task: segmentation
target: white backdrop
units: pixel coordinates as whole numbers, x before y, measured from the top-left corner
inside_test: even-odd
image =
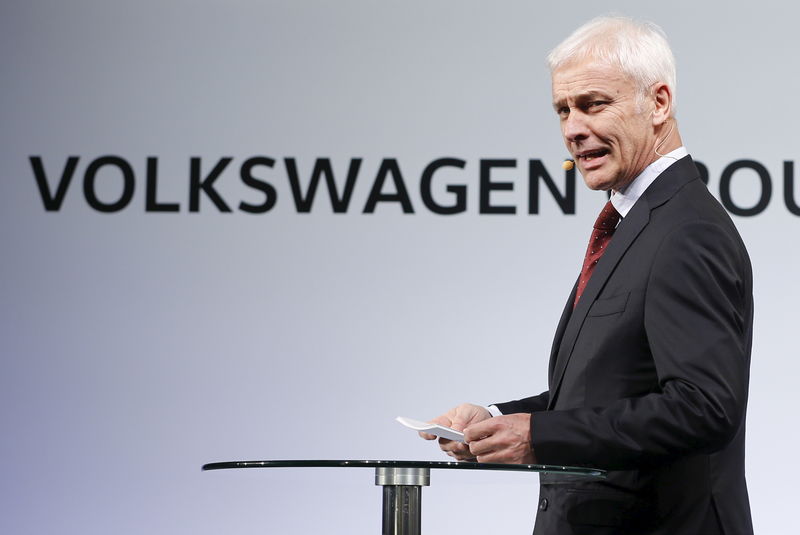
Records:
[[[797,491],[790,474],[798,440],[795,325],[798,218],[784,204],[783,162],[797,158],[800,76],[795,67],[798,9],[764,1],[736,4],[607,2],[601,11],[591,3],[471,2],[41,1],[5,1],[0,8],[0,247],[0,406],[1,532],[18,534],[263,533],[378,533],[380,494],[370,470],[286,470],[201,473],[205,462],[241,459],[322,458],[444,459],[438,451],[392,421],[397,414],[427,419],[461,401],[488,403],[538,393],[546,387],[547,354],[557,319],[581,262],[591,223],[605,198],[578,185],[575,214],[565,214],[543,187],[540,214],[527,214],[527,161],[540,159],[563,192],[563,148],[550,103],[545,53],[583,21],[611,10],[658,21],[670,36],[679,64],[678,115],[685,144],[709,169],[711,191],[719,196],[720,174],[734,160],[755,159],[771,173],[772,200],[759,215],[734,217],[753,258],[757,307],[748,426],[748,478],[757,533],[793,533]],[[435,472],[425,495],[423,527],[427,533],[530,533],[539,485],[533,475]],[[294,158],[304,192],[317,158],[330,158],[341,191],[351,158],[363,159],[347,212],[334,214],[323,183],[309,213],[297,213],[284,158]],[[106,155],[121,158],[132,167],[133,197],[119,212],[101,213],[90,206],[83,192],[90,163]],[[431,213],[420,198],[420,178],[426,165],[444,156],[464,160],[464,169],[442,169],[433,180],[433,197],[442,205],[455,202],[446,185],[466,185],[467,211],[452,216]],[[383,159],[395,158],[415,213],[403,213],[399,202],[379,202],[373,213],[362,213]],[[200,158],[203,177],[224,157],[234,158],[212,185],[233,211],[224,214],[202,193],[197,211],[190,211],[191,158]],[[480,161],[514,159],[517,167],[493,169],[492,181],[512,183],[513,191],[492,191],[491,204],[517,206],[516,215],[479,213]],[[275,164],[254,168],[252,175],[274,187],[274,208],[260,215],[241,211],[238,203],[262,204],[266,193],[242,184],[239,167],[251,157],[271,157]],[[30,157],[39,157],[52,193],[70,156],[79,157],[59,210],[46,211]],[[121,170],[106,164],[94,175],[98,202],[112,204],[124,195]],[[752,208],[761,193],[754,171],[737,171],[730,188],[736,205]],[[147,158],[157,158],[157,203],[178,203],[177,212],[146,211]],[[391,174],[381,192],[396,192]],[[800,202],[800,186],[789,192]]]

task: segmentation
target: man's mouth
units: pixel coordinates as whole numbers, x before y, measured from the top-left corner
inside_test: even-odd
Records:
[[[587,162],[591,161],[596,158],[599,158],[609,153],[609,149],[601,149],[586,151],[579,153],[576,155],[578,159],[581,159]]]

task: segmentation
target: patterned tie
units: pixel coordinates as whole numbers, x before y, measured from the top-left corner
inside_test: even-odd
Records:
[[[573,305],[573,309],[576,306],[600,258],[606,250],[607,246],[611,239],[621,218],[620,214],[616,210],[609,200],[595,222],[593,231],[587,249]]]

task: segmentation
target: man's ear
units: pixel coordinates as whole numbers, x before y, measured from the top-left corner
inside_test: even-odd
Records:
[[[653,126],[659,126],[665,123],[671,115],[672,107],[672,90],[667,84],[659,82],[653,86],[653,96],[654,110],[652,116],[652,122]]]

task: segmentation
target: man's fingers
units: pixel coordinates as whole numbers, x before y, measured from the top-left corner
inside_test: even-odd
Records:
[[[430,420],[429,423],[441,425],[447,427],[452,427],[452,419],[445,414]]]
[[[484,463],[492,463],[505,464],[504,459],[495,452],[491,452],[486,454],[482,455],[476,457],[477,462]]]
[[[457,431],[463,431],[468,427],[474,425],[488,418],[491,418],[489,411],[483,407],[470,404],[462,404],[435,418],[428,421],[431,423],[449,427]],[[438,438],[438,442],[440,449],[455,459],[474,461],[476,456],[471,453],[467,444],[438,437],[429,433],[419,432],[419,436],[426,440],[433,440]]]
[[[464,428],[468,425],[467,422],[460,420],[454,420],[449,427],[455,430],[460,432],[464,430]]]
[[[475,456],[467,448],[463,447],[459,447],[451,450],[444,450],[447,455],[459,461],[475,461]]]
[[[496,443],[491,437],[487,437],[482,439],[473,441],[469,443],[469,450],[471,454],[477,457],[491,453],[498,449]]]
[[[496,417],[490,422],[482,422],[469,427],[465,431],[465,437],[469,443],[470,452],[481,462],[530,464],[536,462],[529,440],[530,416],[525,414],[515,414],[507,416]]]
[[[497,422],[493,419],[488,419],[469,426],[463,430],[465,441],[468,443],[486,438],[491,436],[497,431]]]
[[[440,449],[452,457],[461,460],[473,459],[475,456],[470,451],[466,444],[450,440],[440,438],[439,441]]]
[[[455,415],[447,426],[457,431],[462,431],[470,424],[470,420],[461,415]]]
[[[468,449],[467,445],[463,443],[443,438],[440,437],[438,441],[441,449],[444,451],[467,451]]]

